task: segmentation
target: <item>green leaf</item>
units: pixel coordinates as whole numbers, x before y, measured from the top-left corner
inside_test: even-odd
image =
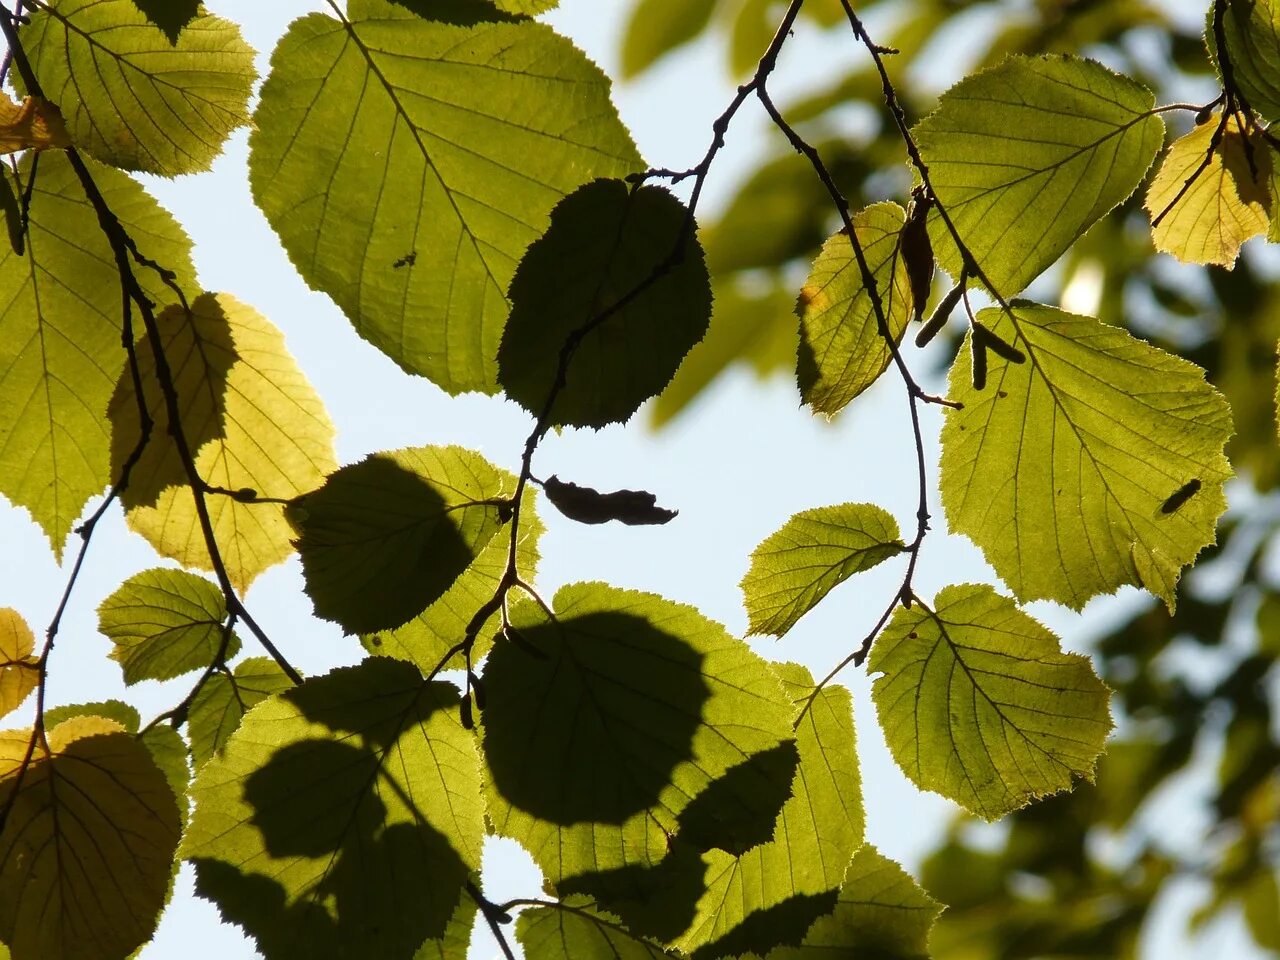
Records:
[[[477,914],[477,904],[471,896],[462,896],[450,920],[442,937],[427,939],[414,954],[414,960],[467,960],[468,953]],[[479,875],[474,873],[470,880],[479,887]]]
[[[782,801],[771,751],[790,749],[792,707],[769,666],[743,643],[692,608],[657,597],[596,583],[565,586],[557,594],[553,621],[534,603],[522,603],[512,611],[514,625],[525,644],[499,643],[490,655],[483,676],[489,702],[483,714],[489,816],[498,833],[521,841],[554,884],[574,875],[636,864],[651,866],[666,856],[669,836],[677,832],[696,797],[711,789],[716,802],[693,807],[701,815],[689,831],[705,844],[746,845],[766,839]]]
[[[694,39],[706,29],[716,5],[716,0],[640,0],[631,9],[629,21],[624,33],[621,54],[621,76],[628,79],[636,77],[668,52]]]
[[[625,420],[670,382],[685,355],[706,333],[711,311],[711,288],[700,246],[691,231],[677,260],[669,262],[679,248],[688,215],[685,206],[662,187],[632,188],[619,180],[598,180],[580,189],[555,207],[548,232],[535,242],[518,268],[509,292],[513,309],[498,352],[499,380],[508,396],[539,416],[555,387],[565,344],[576,344],[549,420],[552,424],[598,427]]]
[[[1151,111],[1155,96],[1144,86],[1093,61],[1056,55],[1037,57],[1011,56],[999,65],[967,77],[941,96],[937,110],[918,124],[913,131],[938,201],[945,207],[965,245],[1000,294],[1011,298],[1049,266],[1096,221],[1128,197],[1138,186],[1164,140],[1164,122]],[[954,243],[935,214],[931,231],[940,265],[955,277],[963,265]]]
[[[769,955],[768,960],[813,960],[817,958],[838,957],[842,960],[927,960],[929,935],[933,924],[945,907],[931,898],[902,868],[868,844],[861,847],[851,860],[834,911],[814,923],[799,947],[781,949]]]
[[[58,104],[74,142],[102,161],[121,168],[169,176],[208,170],[230,133],[248,121],[247,101],[256,76],[253,51],[243,40],[235,23],[207,14],[198,15],[175,36],[151,22],[135,0],[62,0],[40,8],[23,32],[23,45],[46,96]]]
[[[1148,190],[1145,205],[1153,218],[1152,234],[1157,249],[1171,254],[1184,262],[1232,267],[1243,242],[1268,231],[1273,201],[1271,194],[1272,154],[1260,131],[1246,139],[1233,116],[1226,119],[1219,141],[1210,154],[1209,148],[1221,123],[1218,114],[1173,143]]]
[[[51,540],[56,557],[61,558],[63,544],[86,501],[110,483],[107,406],[126,358],[121,344],[121,301],[116,263],[97,218],[63,152],[49,151],[39,154],[24,255],[16,254],[9,244],[0,244],[0,491],[14,503],[27,509]],[[189,241],[177,223],[133,179],[88,160],[84,160],[109,207],[143,254],[175,272],[179,286],[190,290],[195,284]],[[163,305],[173,296],[152,270],[138,270],[137,278],[147,296]],[[24,185],[37,164],[29,154],[20,161],[19,170]]]
[[[59,725],[48,733],[48,752],[38,747],[0,834],[0,937],[8,946],[14,960],[120,960],[151,937],[166,896],[181,827],[174,794],[146,748],[112,721],[98,717],[80,717]],[[28,742],[29,730],[0,733],[0,807],[9,802]]]
[[[225,294],[203,294],[192,302],[190,314],[175,304],[156,318],[166,357],[174,376],[183,430],[202,480],[226,492],[205,496],[219,550],[233,585],[242,591],[263,571],[293,553],[292,532],[280,502],[255,501],[257,497],[285,500],[315,488],[336,465],[333,452],[334,430],[321,401],[288,352],[281,332],[252,308]],[[158,552],[191,567],[213,569],[178,448],[167,437],[169,421],[149,340],[143,337],[137,347],[142,383],[154,423],[152,438],[131,473],[129,486],[121,494],[130,527],[148,540]],[[121,470],[133,451],[141,430],[133,378],[125,372],[111,401],[113,470]]]
[[[1271,121],[1280,120],[1280,7],[1275,0],[1227,0],[1222,23],[1235,84],[1248,101],[1249,106]],[[1211,3],[1205,39],[1210,55],[1221,76],[1212,26],[1214,9]]]
[[[666,952],[659,946],[633,934],[615,917],[592,906],[586,898],[577,897],[566,900],[557,905],[537,906],[522,910],[516,924],[516,938],[523,949],[526,960],[673,960],[674,955]]]
[[[426,675],[444,663],[444,669],[465,669],[465,656],[453,649],[465,636],[471,621],[481,607],[495,596],[502,576],[506,569],[510,544],[509,531],[504,530],[480,549],[471,563],[442,595],[419,614],[401,626],[390,630],[363,634],[360,641],[370,653],[413,662]],[[526,582],[533,581],[539,557],[538,542],[545,529],[535,511],[536,491],[526,486],[523,496],[516,554],[517,568]],[[471,652],[471,660],[476,663],[488,654],[501,623],[501,611],[495,611],[479,628]],[[515,478],[505,471],[495,469],[492,474],[502,481],[487,489],[493,497],[514,490]]]
[[[140,716],[136,708],[120,700],[109,700],[105,701],[64,705],[47,709],[44,715],[45,729],[51,729],[69,720],[80,717],[92,717],[109,719],[131,734],[136,734],[140,727]]]
[[[873,682],[873,697],[889,748],[899,766],[918,787],[942,794],[988,820],[994,820],[1036,799],[1071,788],[1078,777],[1092,780],[1095,762],[1112,727],[1108,706],[1109,692],[1083,655],[1062,653],[1056,636],[986,585],[949,586],[939,593],[932,611],[922,603],[899,609],[872,649],[868,670],[882,675]]]
[[[969,383],[970,343],[965,344],[951,373],[949,397],[965,409],[946,411],[940,465],[942,500],[952,530],[969,535],[1020,601],[1051,598],[1078,610],[1092,597],[1129,583],[1150,590],[1173,609],[1178,572],[1214,539],[1216,519],[1226,510],[1222,487],[1231,470],[1221,451],[1232,431],[1229,407],[1198,367],[1092,319],[1027,302],[1013,304],[1014,320],[993,307],[978,314],[987,329],[1026,352],[1028,363],[1012,364],[997,359],[986,390],[978,391]],[[1173,497],[1194,487],[1194,493],[1172,510]]]
[[[297,543],[307,587],[317,616],[338,622],[350,633],[366,633],[398,627],[417,616],[443,596],[505,524],[504,505],[494,500],[514,493],[514,479],[472,451],[459,447],[420,447],[374,454],[331,475],[320,489],[293,502],[289,513],[299,533]]]
[[[217,903],[223,915],[253,935],[266,959],[371,956],[393,960],[411,957],[426,939],[444,936],[470,871],[478,869],[483,829],[475,738],[459,724],[457,689],[447,683],[426,684],[413,666],[381,657],[307,681],[256,706],[218,756],[201,767],[192,791],[197,805],[183,845],[183,856],[196,862],[198,894]]]
[[[529,21],[461,25],[408,18],[362,19],[348,25],[315,13],[295,21],[272,55],[272,72],[263,86],[251,141],[250,178],[255,197],[306,282],[332,296],[360,334],[407,370],[426,376],[451,393],[496,390],[496,353],[507,313],[505,291],[527,246],[545,230],[551,210],[559,199],[595,177],[626,175],[642,163],[609,98],[609,81],[583,54],[544,25]]]
[[[796,309],[801,321],[797,376],[803,401],[816,412],[832,416],[874,383],[891,361],[891,353],[884,339],[849,238],[842,230],[826,241],[800,294]],[[912,300],[907,273],[899,253],[898,239],[906,213],[895,203],[877,203],[853,215],[854,228],[873,274],[886,321],[895,341],[899,341],[912,315]]]
[[[166,680],[193,670],[205,668],[217,657],[223,641],[223,624],[228,616],[222,591],[207,579],[178,570],[156,568],[138,573],[125,582],[99,606],[99,630],[116,644],[110,656],[121,664],[126,685],[147,679]],[[232,634],[223,653],[224,659],[232,658],[239,649],[239,640]]]
[[[293,683],[276,662],[266,657],[255,657],[239,662],[231,673],[217,672],[211,675],[193,699],[188,712],[188,732],[191,742],[191,752],[196,767],[200,767],[214,755],[220,753],[248,710],[271,695],[289,689]]]
[[[19,707],[39,682],[39,659],[33,655],[34,647],[34,635],[21,614],[12,608],[0,608],[0,718]]]
[[[706,890],[697,906],[694,921],[674,945],[697,960],[747,952],[764,954],[782,942],[797,943],[815,919],[830,910],[852,856],[863,840],[864,816],[850,695],[846,689],[832,685],[818,693],[795,729],[800,759],[792,794],[778,815],[773,839],[736,858],[719,850],[705,853]],[[803,704],[815,691],[809,671],[794,664],[777,665],[790,699]]]
[[[488,0],[500,10],[505,12],[527,16],[533,16],[557,7],[560,0]]]
[[[870,568],[904,550],[896,522],[889,513],[876,505],[850,503],[807,510],[792,516],[783,527],[763,541],[752,554],[750,569],[741,582],[749,618],[748,634],[769,634],[781,637],[834,588],[854,574]]]

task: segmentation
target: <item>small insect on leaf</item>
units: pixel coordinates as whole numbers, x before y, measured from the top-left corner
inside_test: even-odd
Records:
[[[1164,502],[1161,507],[1161,513],[1167,515],[1173,514],[1201,489],[1201,479],[1193,478],[1171,494]]]
[[[927,227],[928,213],[932,206],[931,200],[922,184],[914,188],[907,218],[900,235],[900,246],[913,298],[914,318],[921,321],[930,292],[935,266],[933,253]]]
[[[622,490],[606,493],[602,493],[594,489],[563,481],[552,475],[541,483],[549,501],[565,516],[580,523],[599,524],[614,520],[630,525],[645,525],[666,524],[679,513],[657,506],[655,494],[644,491]]]
[[[956,283],[940,301],[915,338],[916,347],[925,347],[944,328],[964,292],[964,284],[963,279]]]

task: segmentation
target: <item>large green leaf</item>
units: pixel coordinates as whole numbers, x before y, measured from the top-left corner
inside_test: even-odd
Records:
[[[522,910],[516,925],[516,936],[527,960],[671,960],[675,956],[666,952],[659,946],[634,934],[615,917],[592,906],[589,900],[580,897],[568,899],[557,905],[538,906]]]
[[[123,168],[170,176],[207,170],[231,132],[248,121],[247,102],[256,75],[253,50],[243,41],[235,23],[201,13],[171,36],[150,21],[135,0],[61,0],[41,7],[23,33],[23,44],[46,96],[59,105],[73,141],[104,162]]]
[[[223,623],[228,616],[221,589],[207,579],[178,570],[156,568],[141,572],[128,579],[99,606],[99,630],[115,643],[110,657],[120,662],[126,685],[149,679],[162,680],[207,667],[218,654],[223,642]],[[223,653],[225,658],[233,657],[240,647],[233,633]]]
[[[338,622],[351,633],[370,632],[399,627],[440,599],[504,525],[504,507],[494,499],[514,491],[514,478],[462,447],[421,447],[374,454],[331,475],[321,488],[291,504],[290,513],[299,534],[298,544],[307,590],[318,616]]]
[[[40,153],[30,208],[30,221],[23,254],[16,253],[10,244],[0,242],[0,492],[27,510],[50,538],[57,556],[84,503],[110,483],[107,406],[126,357],[120,344],[121,292],[115,259],[70,163],[60,151]],[[189,241],[179,226],[132,178],[85,160],[105,200],[141,252],[174,272],[184,290],[195,286]],[[162,305],[173,297],[152,270],[139,269],[136,274],[146,295]],[[18,165],[24,185],[32,174],[33,160],[29,154]]]
[[[555,207],[548,232],[531,246],[508,291],[513,309],[498,352],[499,379],[506,393],[535,415],[541,414],[555,386],[560,386],[550,419],[553,424],[598,427],[625,420],[670,382],[685,355],[706,333],[711,311],[711,289],[700,246],[691,231],[680,248],[688,210],[663,187],[631,188],[621,180],[598,180],[580,189]],[[561,384],[558,377],[564,349],[572,338],[575,348]],[[614,311],[600,323],[599,318],[608,310]]]
[[[315,13],[294,22],[273,55],[271,73],[263,87],[251,142],[250,177],[254,195],[306,282],[332,296],[361,334],[407,370],[426,376],[450,392],[496,391],[496,353],[507,311],[505,291],[527,246],[546,229],[551,208],[564,196],[595,177],[624,175],[639,168],[639,157],[610,100],[608,79],[566,40],[534,21],[456,24],[414,18],[376,17],[346,23]]]
[[[883,336],[849,238],[843,231],[827,239],[800,294],[797,309],[800,319],[800,342],[796,375],[803,400],[816,412],[832,416],[876,381],[891,361],[891,352]],[[877,203],[853,215],[854,229],[874,277],[884,317],[895,342],[900,339],[912,314],[912,299],[906,270],[899,252],[899,235],[906,216],[901,207],[893,203]]]
[[[952,219],[963,242],[997,290],[1006,298],[1017,294],[1054,261],[1097,220],[1129,196],[1138,185],[1164,141],[1164,122],[1152,111],[1155,96],[1142,85],[1095,62],[1067,56],[1017,57],[968,77],[943,94],[936,111],[916,125],[913,132],[929,171],[935,194]],[[930,224],[941,266],[956,277],[963,265],[954,244],[936,216]]]
[[[847,504],[806,510],[791,517],[782,528],[764,540],[752,554],[750,569],[741,582],[749,618],[749,633],[782,636],[838,584],[904,550],[895,519],[883,509],[871,504]]]
[[[908,777],[921,788],[940,793],[990,821],[1041,797],[1070,788],[1078,778],[1092,779],[1095,762],[1112,727],[1108,705],[1109,693],[1085,656],[1062,653],[1056,636],[987,585],[949,586],[939,593],[932,610],[920,603],[899,609],[872,649],[868,670],[881,674],[874,682],[873,696],[891,753]]]
[[[387,656],[414,662],[426,675],[444,663],[446,669],[464,669],[466,662],[464,655],[453,650],[464,637],[472,619],[483,605],[494,597],[507,564],[510,545],[509,531],[504,529],[479,550],[474,559],[441,596],[416,616],[397,628],[361,635],[361,642],[371,654]],[[539,556],[537,544],[545,528],[535,512],[536,490],[527,486],[523,495],[516,556],[517,568],[526,584],[533,582]],[[501,622],[501,611],[495,611],[479,629],[471,650],[471,662],[479,662],[491,648]],[[514,477],[502,470],[495,470],[493,476],[502,478],[503,483],[490,488],[494,496],[514,490]]]
[[[1227,0],[1224,15],[1223,26],[1235,83],[1252,108],[1271,121],[1280,120],[1280,5],[1274,0]],[[1218,59],[1212,26],[1214,7],[1211,3],[1205,40],[1212,60],[1217,64]]]
[[[109,719],[79,716],[50,730],[47,751],[38,748],[0,833],[0,937],[9,947],[13,960],[120,960],[151,937],[168,890],[181,824],[174,793],[146,747]],[[31,732],[9,731],[0,735],[0,807],[9,801]]]
[[[835,685],[826,687],[816,696],[796,730],[800,759],[792,795],[781,808],[772,839],[736,858],[716,849],[704,854],[706,890],[697,905],[694,920],[674,945],[697,959],[753,952],[763,955],[780,943],[797,943],[817,917],[830,910],[854,851],[863,842],[864,814],[849,691]],[[814,691],[813,679],[803,667],[787,663],[778,667],[791,701],[804,702]]]
[[[281,502],[316,487],[336,465],[333,450],[334,429],[322,402],[286,348],[282,333],[252,308],[225,294],[203,294],[190,303],[190,313],[175,304],[156,318],[161,340],[172,375],[184,434],[202,480],[224,491],[205,497],[219,551],[233,585],[242,591],[263,571],[293,553],[292,533]],[[148,337],[137,344],[142,386],[156,427],[121,496],[130,527],[148,539],[157,551],[188,566],[213,569],[182,459],[168,434],[169,418],[158,379],[158,365]],[[120,470],[131,455],[141,430],[133,377],[124,374],[111,401],[113,469]]]
[[[832,957],[842,960],[927,960],[930,930],[945,907],[931,898],[902,868],[868,844],[861,847],[851,860],[834,910],[814,923],[799,947],[784,947],[769,955],[768,960],[825,960]]]
[[[1228,118],[1211,154],[1208,149],[1218,133],[1220,118],[1216,115],[1208,122],[1198,126],[1172,144],[1149,188],[1145,204],[1153,219],[1153,238],[1157,249],[1171,254],[1184,262],[1232,266],[1244,241],[1267,232],[1274,200],[1271,195],[1273,156],[1261,134],[1245,137],[1234,117]]]
[[[970,537],[1021,601],[1048,597],[1078,610],[1092,597],[1130,583],[1148,589],[1172,607],[1178,574],[1214,536],[1216,520],[1226,509],[1221,487],[1231,472],[1222,450],[1233,429],[1227,402],[1204,379],[1204,370],[1094,319],[1027,302],[1015,302],[1012,318],[995,308],[980,312],[979,322],[1026,353],[1027,363],[1015,364],[996,359],[985,390],[975,390],[969,379],[971,344],[967,341],[951,373],[949,396],[965,408],[947,411],[940,464],[942,499],[951,528]]]
[[[380,657],[306,682],[259,704],[248,714],[223,751],[200,768],[192,793],[197,805],[181,852],[197,866],[197,893],[218,903],[223,916],[251,932],[267,960],[364,956],[408,960],[426,939],[444,936],[470,871],[478,869],[483,830],[478,763],[474,737],[460,724],[458,690],[447,683],[426,684],[413,666]]]
[[[214,755],[220,753],[248,710],[271,695],[290,688],[293,683],[276,662],[266,657],[253,657],[238,663],[230,673],[218,672],[211,675],[193,699],[188,712],[188,733],[191,743],[191,752],[195,765],[199,767]]]
[[[654,596],[595,583],[565,586],[555,595],[555,621],[530,601],[516,606],[511,615],[524,643],[500,642],[489,656],[483,676],[488,704],[483,714],[489,815],[497,832],[521,841],[553,882],[592,871],[656,864],[666,855],[670,836],[683,828],[692,841],[743,848],[768,838],[794,769],[791,727],[792,706],[769,666],[743,643],[692,608]],[[714,802],[692,802],[705,792]]]

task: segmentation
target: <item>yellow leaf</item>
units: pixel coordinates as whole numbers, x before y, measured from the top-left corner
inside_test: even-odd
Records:
[[[78,717],[59,725],[49,735],[48,750],[38,750],[26,772],[0,836],[0,937],[8,946],[13,960],[120,960],[151,937],[167,891],[181,826],[174,794],[144,745],[113,721],[98,717]],[[31,733],[11,731],[0,734],[0,804],[9,800]]]
[[[1156,248],[1184,262],[1232,266],[1244,241],[1267,231],[1273,204],[1271,181],[1273,157],[1259,133],[1246,137],[1233,117],[1227,119],[1219,141],[1209,150],[1221,122],[1217,115],[1209,121],[1200,125],[1171,145],[1158,173],[1152,180],[1145,204],[1153,219],[1152,233]]]
[[[38,682],[38,660],[33,656],[34,638],[31,630],[18,612],[9,608],[1,608],[0,613],[0,717],[18,708]]]
[[[72,145],[57,105],[41,98],[28,96],[19,105],[6,94],[0,91],[0,155],[7,155],[29,149],[66,148]]]
[[[183,428],[201,478],[211,486],[238,494],[212,493],[205,496],[220,552],[233,584],[242,591],[259,573],[291,554],[293,533],[280,503],[316,488],[337,467],[332,447],[334,431],[320,399],[288,353],[281,333],[257,312],[226,294],[203,294],[192,303],[189,317],[180,306],[171,306],[157,318],[179,400]],[[150,541],[157,551],[193,568],[212,569],[186,473],[168,433],[168,418],[155,371],[155,359],[144,339],[138,351],[147,404],[155,420],[152,438],[135,467],[123,497],[130,526]],[[130,375],[122,376],[108,410],[113,425],[112,470],[116,476],[134,449],[139,433],[138,408]]]

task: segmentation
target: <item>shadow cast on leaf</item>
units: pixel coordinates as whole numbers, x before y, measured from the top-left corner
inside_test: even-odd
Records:
[[[253,808],[252,823],[261,833],[266,856],[255,851],[238,863],[207,857],[195,858],[198,894],[217,903],[223,916],[252,934],[267,960],[354,960],[367,957],[408,959],[425,940],[442,937],[461,896],[469,870],[447,839],[409,806],[415,822],[388,823],[388,806],[404,809],[407,797],[378,772],[383,760],[370,749],[329,740],[306,740],[286,746],[245,780],[244,797]]]

